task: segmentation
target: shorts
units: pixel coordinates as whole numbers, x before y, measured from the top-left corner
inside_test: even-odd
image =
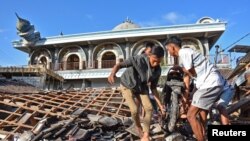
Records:
[[[224,107],[228,107],[227,106],[232,99],[234,95],[234,90],[229,87],[228,88],[224,90],[220,96],[220,99],[215,103],[215,107],[219,106],[219,105]]]
[[[219,97],[221,93],[223,90],[223,86],[217,86],[215,87],[203,89],[198,89],[194,94],[192,100],[192,105],[199,108],[206,110],[209,110]]]

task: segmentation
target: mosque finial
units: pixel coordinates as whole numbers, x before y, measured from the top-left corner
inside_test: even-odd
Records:
[[[126,22],[130,21],[129,20],[129,17],[127,15]]]
[[[35,30],[34,25],[31,25],[29,21],[20,17],[19,16],[16,12],[15,14],[18,19],[16,25],[16,27],[18,35],[24,39],[25,43],[32,45],[33,44],[40,39],[40,33],[36,31]]]
[[[131,19],[129,19],[128,15],[125,21],[125,22],[132,23],[133,23]]]
[[[15,12],[16,17],[19,19],[20,19],[19,15]]]

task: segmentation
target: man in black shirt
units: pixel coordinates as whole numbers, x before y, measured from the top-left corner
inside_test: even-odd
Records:
[[[162,47],[158,46],[153,46],[150,54],[146,55],[142,54],[143,55],[134,56],[128,59],[123,62],[119,63],[114,66],[110,75],[108,78],[109,84],[113,84],[115,80],[115,75],[117,71],[121,68],[127,68],[125,72],[121,75],[121,90],[122,94],[129,106],[131,113],[131,115],[135,123],[137,129],[142,141],[149,141],[149,130],[152,113],[152,105],[148,96],[149,92],[149,86],[159,107],[163,115],[165,115],[165,111],[159,99],[159,95],[156,88],[161,72],[160,62],[162,61],[164,55],[164,51]],[[145,113],[143,133],[138,114],[138,109],[134,101],[134,97],[141,100]]]

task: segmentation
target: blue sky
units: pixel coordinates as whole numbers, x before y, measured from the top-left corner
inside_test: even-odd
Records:
[[[128,17],[134,22],[143,27],[156,26],[168,26],[178,24],[187,24],[194,23],[201,17],[207,16],[227,22],[227,29],[218,41],[217,44],[224,48],[228,46],[246,34],[250,32],[250,8],[249,10],[250,0],[244,0],[231,1],[225,0],[172,0],[116,0],[73,0],[69,1],[63,0],[41,0],[43,1],[27,0],[23,1],[17,0],[2,0],[0,3],[0,66],[19,65],[27,65],[27,54],[13,48],[11,42],[11,41],[20,39],[16,33],[16,23],[17,19],[14,13],[17,12],[21,17],[29,20],[34,25],[36,30],[40,32],[42,37],[54,36],[59,35],[61,31],[65,34],[72,34],[110,30],[117,25],[122,22]],[[249,36],[239,42],[238,44],[250,45],[250,36]],[[215,53],[213,49],[211,53]]]

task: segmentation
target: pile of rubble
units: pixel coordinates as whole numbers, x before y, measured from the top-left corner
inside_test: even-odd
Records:
[[[22,94],[0,93],[0,139],[5,140],[33,141],[38,140],[68,140],[72,141],[77,140],[81,140],[85,141],[90,140],[103,141],[126,140],[130,141],[139,140],[138,134],[135,130],[134,125],[130,117],[131,117],[129,109],[125,102],[125,100],[118,89],[91,89],[84,91],[54,91],[29,94]],[[180,121],[177,124],[176,133],[171,134],[164,130],[164,121],[157,117],[152,123],[150,133],[153,140],[157,141],[166,140],[172,141],[175,140],[193,140],[191,127],[186,120]],[[247,94],[246,97],[232,104],[228,109],[230,114],[243,107],[248,107],[250,99]],[[243,120],[232,120],[233,125],[237,122]]]
[[[18,138],[18,140],[39,140],[43,139],[48,140],[63,140],[67,139],[74,140],[135,140],[139,139],[136,132],[133,127],[133,123],[130,117],[130,112],[119,90],[109,89],[90,89],[92,90],[81,91],[57,91],[28,94],[8,94],[4,93],[0,94],[0,138],[4,140],[13,140]],[[159,139],[164,137],[164,133],[159,124],[152,124],[152,133],[153,138]]]
[[[124,130],[133,123],[130,118],[123,118],[123,119],[112,117],[98,115],[88,114],[86,110],[82,109],[78,109],[72,113],[70,118],[65,120],[59,119],[55,117],[46,118],[38,122],[38,124],[31,130],[25,131],[21,134],[15,134],[13,138],[23,141],[34,141],[43,139],[48,140],[83,140],[81,141],[92,140],[104,141],[111,140],[129,140],[133,138],[130,133]]]
[[[38,92],[37,88],[29,84],[19,80],[12,80],[0,79],[0,92],[3,93],[10,93],[14,94],[12,93],[23,94],[28,94]]]

